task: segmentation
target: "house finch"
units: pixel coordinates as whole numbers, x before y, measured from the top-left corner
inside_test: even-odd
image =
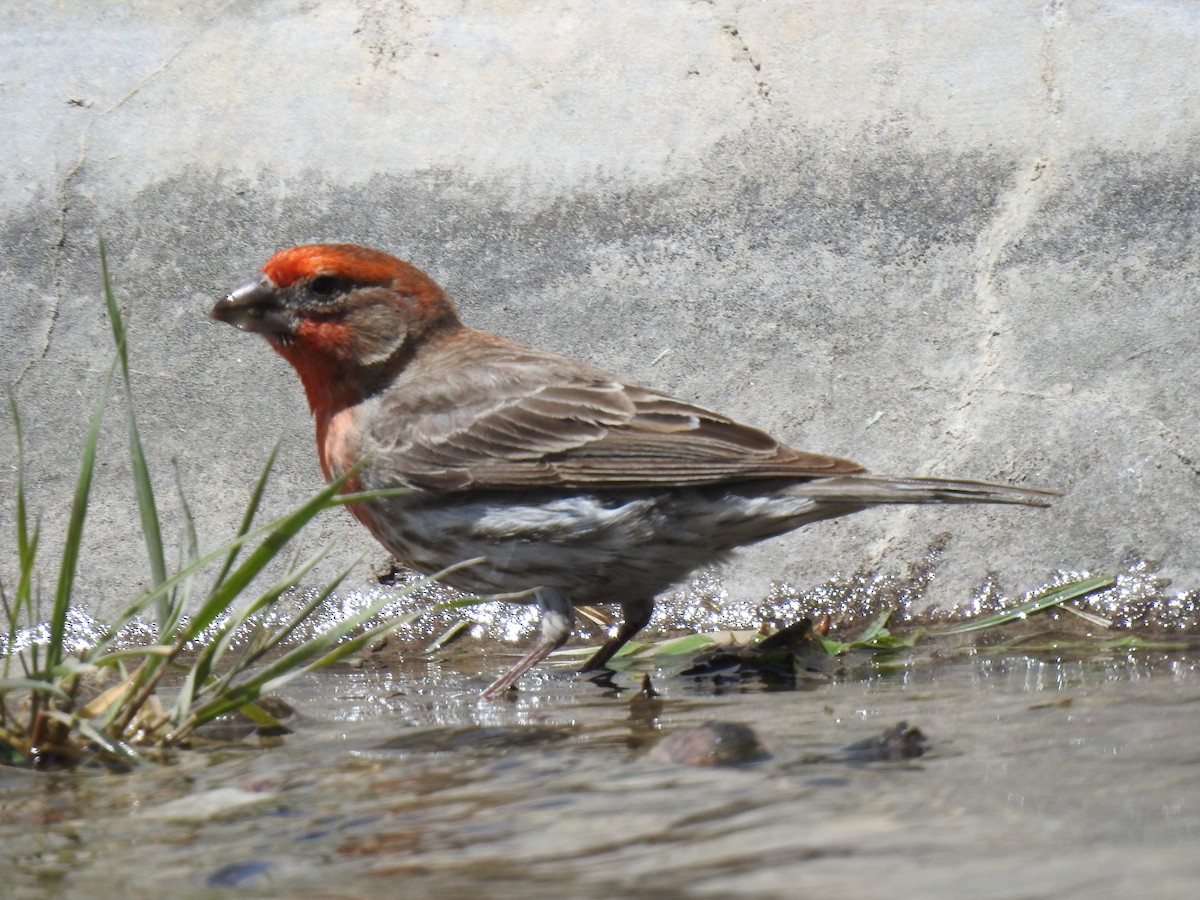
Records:
[[[791,449],[762,431],[569,358],[466,327],[439,286],[416,267],[384,253],[354,245],[301,245],[275,254],[259,274],[213,306],[212,318],[261,335],[296,369],[316,421],[317,452],[324,476],[329,480],[364,462],[346,490],[408,487],[410,492],[351,505],[351,511],[397,560],[422,573],[434,573],[462,560],[483,557],[485,562],[457,569],[443,580],[475,595],[522,594],[518,602],[537,602],[541,612],[541,642],[484,691],[485,698],[502,691],[569,638],[577,604],[619,603],[624,621],[581,671],[599,669],[648,622],[656,594],[700,566],[725,559],[735,547],[881,503],[984,502],[1044,506],[1052,493],[972,481],[881,477],[848,460]]]

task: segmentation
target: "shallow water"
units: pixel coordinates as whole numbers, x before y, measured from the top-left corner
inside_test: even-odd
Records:
[[[549,667],[524,679],[516,699],[482,703],[476,694],[506,661],[466,649],[443,661],[312,675],[283,693],[297,710],[293,733],[274,749],[193,751],[168,767],[145,766],[128,775],[42,774],[0,769],[0,838],[6,897],[180,896],[333,897],[390,896],[649,896],[1046,897],[1195,896],[1200,880],[1200,787],[1198,783],[1200,682],[1195,660],[1186,654],[1141,653],[1093,662],[969,657],[883,672],[863,672],[787,690],[726,686],[651,669],[656,697],[640,695],[637,672],[616,677],[623,690],[606,689]],[[698,767],[670,761],[651,749],[665,734],[709,720],[751,726],[773,755],[764,761],[732,767]],[[854,762],[839,751],[904,720],[927,737],[925,756],[896,762]]]

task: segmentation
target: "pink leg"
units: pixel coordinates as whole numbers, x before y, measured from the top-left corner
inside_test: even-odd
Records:
[[[512,687],[521,676],[565,643],[573,630],[574,610],[567,597],[556,589],[543,588],[537,592],[537,601],[542,610],[542,640],[528,653],[484,690],[481,697],[485,699],[491,699]]]

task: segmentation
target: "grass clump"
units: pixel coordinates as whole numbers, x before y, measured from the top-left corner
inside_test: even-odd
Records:
[[[147,756],[146,752],[186,744],[200,726],[238,709],[260,724],[271,724],[273,718],[255,702],[297,675],[334,663],[416,616],[370,625],[384,607],[422,583],[380,600],[303,641],[289,641],[349,573],[344,570],[280,624],[272,615],[281,597],[315,567],[330,546],[304,560],[293,556],[282,579],[250,596],[250,585],[288,546],[305,525],[323,510],[384,493],[338,494],[349,476],[335,481],[293,511],[269,523],[253,527],[275,455],[273,451],[253,489],[237,534],[223,546],[202,554],[182,491],[185,533],[179,566],[169,572],[153,486],[135,416],[124,325],[112,291],[103,245],[100,250],[105,301],[117,350],[89,424],[53,591],[44,593],[36,575],[41,546],[39,522],[30,516],[26,494],[23,432],[15,398],[8,397],[17,443],[16,547],[19,573],[15,585],[0,587],[4,624],[0,662],[0,764],[31,766],[69,765],[92,760],[120,767]],[[81,607],[75,586],[103,415],[118,374],[125,393],[128,440],[137,507],[151,572],[151,586],[129,602],[89,647],[73,652],[68,649],[68,624]],[[117,637],[132,623],[149,621],[154,637],[145,645],[122,646]],[[183,679],[173,700],[167,703],[159,690],[168,672]],[[44,629],[45,639],[17,646],[22,629]]]

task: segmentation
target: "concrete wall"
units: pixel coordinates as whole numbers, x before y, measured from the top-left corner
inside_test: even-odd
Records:
[[[206,320],[209,305],[283,245],[349,239],[409,258],[444,284],[471,324],[581,357],[768,429],[796,446],[854,458],[881,472],[984,477],[1067,490],[1056,509],[876,510],[756,549],[730,577],[749,592],[778,577],[804,585],[862,565],[903,568],[941,531],[953,535],[931,600],[958,602],[990,571],[1017,593],[1061,570],[1114,571],[1138,557],[1175,582],[1164,596],[1200,589],[1199,301],[1200,297],[1200,5],[1183,2],[564,2],[133,2],[114,10],[67,0],[57,4],[9,3],[1,42],[4,137],[0,144],[0,381],[13,385],[25,420],[33,504],[42,511],[48,551],[60,540],[87,419],[113,351],[99,295],[97,238],[105,238],[120,300],[127,306],[141,422],[172,531],[179,525],[169,460],[176,460],[207,544],[229,536],[268,448],[282,437],[281,469],[269,496],[275,511],[300,501],[320,484],[305,405],[293,373],[259,341]],[[117,603],[147,578],[116,408],[104,444],[81,579],[101,602]],[[380,554],[345,514],[328,513],[306,543],[344,532],[337,558]],[[11,547],[13,466],[0,470],[0,547]],[[0,451],[11,460],[12,424],[2,419]],[[13,553],[3,552],[0,577],[12,579]]]

